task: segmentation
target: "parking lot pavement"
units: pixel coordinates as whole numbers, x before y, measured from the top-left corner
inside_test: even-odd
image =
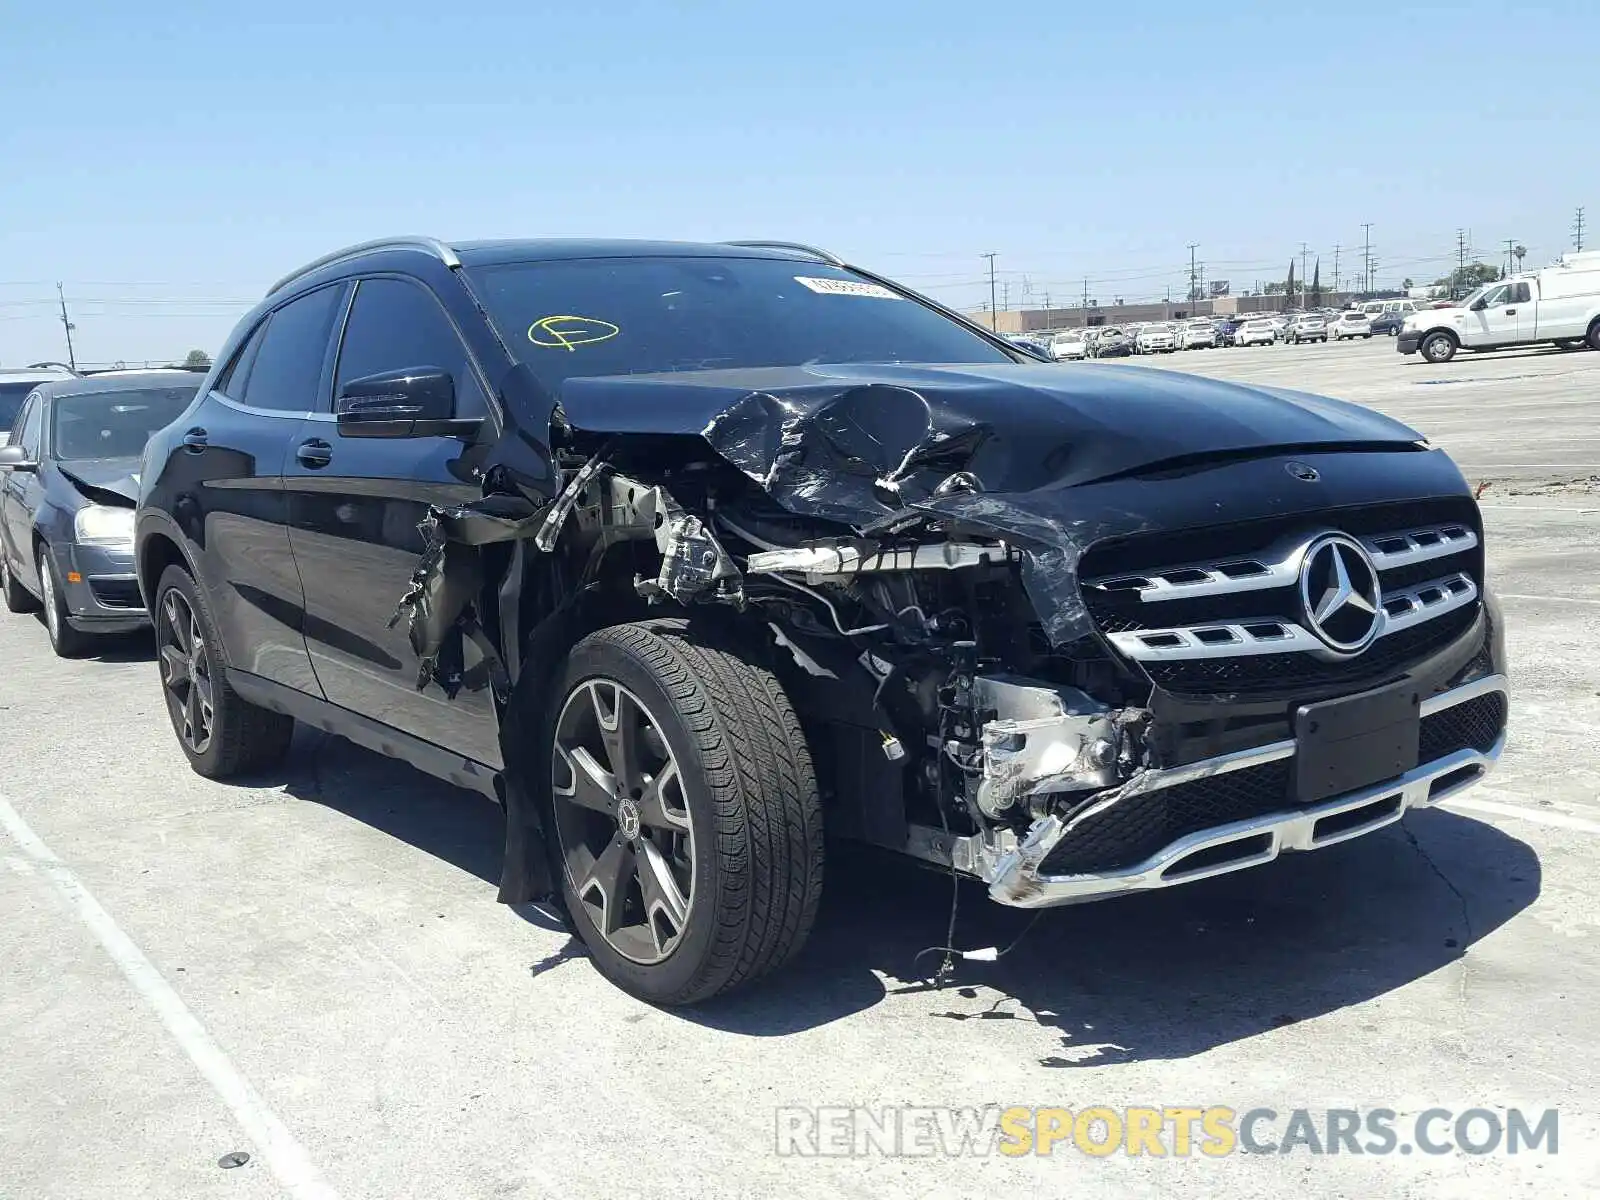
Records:
[[[1588,351],[1566,352],[1544,347],[1478,354],[1465,352],[1447,364],[1432,364],[1415,355],[1398,355],[1392,338],[1382,336],[1333,344],[1281,345],[1191,351],[1134,359],[1137,364],[1316,392],[1366,404],[1415,427],[1453,455],[1469,478],[1518,488],[1600,478],[1600,421],[1595,418],[1594,395],[1600,384],[1600,354]]]
[[[1516,679],[1511,747],[1492,781],[1463,800],[1355,842],[1170,892],[1047,913],[1003,959],[960,964],[956,987],[930,992],[915,981],[914,952],[944,939],[949,879],[861,853],[836,853],[820,928],[797,966],[767,986],[691,1013],[658,1012],[609,987],[547,915],[494,903],[502,827],[494,806],[341,742],[305,733],[288,768],[240,787],[212,784],[189,773],[168,729],[148,645],[134,638],[89,661],[54,660],[35,618],[0,617],[0,1028],[0,1197],[374,1197],[1040,1195],[1109,1198],[1173,1188],[1223,1196],[1579,1196],[1600,1187],[1600,1046],[1593,1024],[1600,987],[1600,768],[1592,732],[1599,727],[1600,503],[1582,495],[1485,497],[1493,581],[1504,596]],[[775,1108],[850,1104],[1272,1107],[1560,1109],[1560,1154],[1090,1158],[1064,1144],[1050,1157],[778,1157]],[[1544,411],[1541,421],[1502,422],[1495,453],[1521,462],[1547,423],[1582,429],[1590,398],[1575,388],[1563,400],[1536,376],[1489,389],[1428,392],[1404,418],[1458,433],[1505,411]],[[1175,366],[1284,370],[1297,386],[1338,394],[1341,381],[1415,372],[1382,344],[1181,355]],[[970,889],[962,893],[957,944],[1005,946],[1028,922]],[[1600,356],[1572,355],[1539,368],[1600,369]],[[253,1156],[236,1170],[216,1165],[233,1150]],[[1470,359],[1428,373],[1491,369]]]

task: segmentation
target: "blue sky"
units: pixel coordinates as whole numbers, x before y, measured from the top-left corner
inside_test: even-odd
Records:
[[[993,250],[1013,303],[1077,297],[1085,274],[1102,302],[1181,286],[1191,241],[1211,278],[1278,278],[1305,241],[1330,282],[1336,242],[1346,271],[1368,220],[1382,284],[1441,274],[1462,226],[1488,262],[1516,237],[1539,264],[1568,248],[1575,205],[1585,204],[1600,247],[1600,155],[1594,152],[1595,64],[1590,3],[1367,0],[983,6],[944,0],[725,4],[285,2],[238,8],[173,0],[147,5],[3,5],[0,16],[0,367],[64,354],[53,283],[66,283],[82,360],[156,359],[214,346],[273,278],[327,249],[391,232],[429,232],[446,238],[582,235],[712,238],[767,236],[817,242],[961,305],[988,299],[980,253]]]

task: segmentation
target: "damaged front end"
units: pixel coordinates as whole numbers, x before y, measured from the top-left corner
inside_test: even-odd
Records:
[[[983,879],[997,902],[1026,907],[1071,903],[1179,883],[1360,835],[1465,786],[1493,765],[1499,742],[1476,744],[1309,805],[1292,802],[1287,702],[1249,728],[1280,730],[1212,754],[1182,752],[1183,722],[1162,717],[1153,677],[1112,646],[1086,600],[1079,568],[1096,545],[1184,528],[1199,502],[1235,521],[1327,505],[1257,443],[1287,443],[1328,416],[1299,419],[1271,405],[1251,419],[1280,428],[1259,434],[1218,421],[1174,433],[1165,383],[1147,385],[1149,415],[1089,416],[1081,394],[1041,403],[1028,389],[972,373],[873,367],[569,379],[559,398],[550,492],[536,496],[491,480],[484,502],[430,516],[428,552],[396,617],[409,619],[423,687],[459,688],[462,642],[482,647],[508,730],[527,724],[554,663],[586,631],[668,610],[725,627],[776,670],[795,703],[816,763],[830,830]],[[526,784],[544,768],[514,733],[505,742],[513,836],[501,898],[525,899],[544,875],[530,864],[540,830]],[[1387,427],[1359,425],[1345,441],[1396,461],[1377,490],[1409,478],[1417,489],[1449,487],[1454,472]],[[1492,671],[1417,699],[1424,718],[1504,688],[1504,677]],[[1229,491],[1174,482],[1212,462],[1236,463]]]

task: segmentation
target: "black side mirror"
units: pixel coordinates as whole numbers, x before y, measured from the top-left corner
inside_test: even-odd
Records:
[[[480,429],[481,419],[456,419],[453,376],[437,367],[421,366],[362,377],[345,383],[336,400],[336,424],[341,437],[406,438],[437,436],[468,436]]]
[[[0,448],[0,471],[8,471],[20,473],[37,473],[39,464],[29,458],[25,449],[19,445],[8,445]]]

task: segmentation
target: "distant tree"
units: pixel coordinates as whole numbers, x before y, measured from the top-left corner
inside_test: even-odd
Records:
[[[1402,288],[1408,291],[1415,286],[1413,280],[1407,276],[1402,282]]]
[[[1472,290],[1485,284],[1498,281],[1501,277],[1501,270],[1496,266],[1484,263],[1471,263],[1460,267],[1448,275],[1434,281],[1434,286],[1450,292],[1462,290]]]
[[[1322,294],[1320,282],[1320,258],[1317,258],[1311,289],[1311,302],[1314,307],[1320,307],[1322,300]]]
[[[1295,283],[1294,260],[1291,256],[1285,290],[1285,294],[1291,301],[1295,293]]]
[[[210,356],[201,349],[192,349],[186,356],[182,365],[185,370],[200,371],[209,369],[211,362]]]

